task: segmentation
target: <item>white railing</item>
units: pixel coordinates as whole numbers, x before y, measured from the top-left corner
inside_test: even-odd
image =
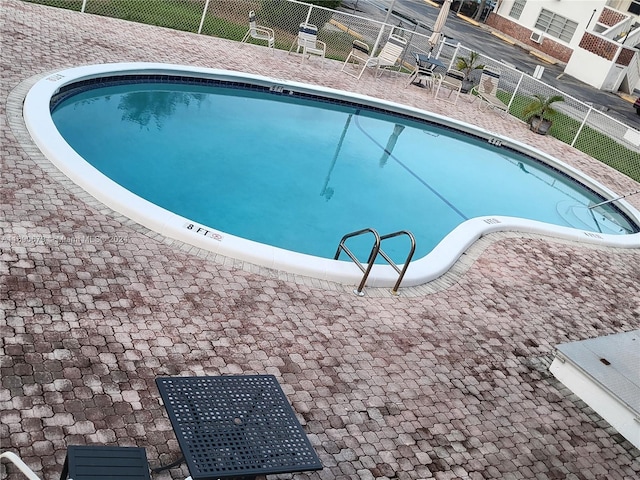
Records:
[[[632,86],[637,84],[637,83],[640,78],[640,56],[638,52],[635,52],[631,61],[627,67],[627,74],[628,84]]]

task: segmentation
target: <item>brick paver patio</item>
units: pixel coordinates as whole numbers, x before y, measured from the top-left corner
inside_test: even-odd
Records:
[[[249,266],[200,256],[182,246],[162,239],[87,198],[44,161],[23,130],[19,113],[21,100],[33,77],[56,69],[85,64],[130,61],[167,62],[245,71],[339,88],[412,105],[463,120],[532,144],[583,170],[621,194],[639,189],[638,184],[560,142],[534,135],[514,119],[483,113],[463,99],[454,107],[415,87],[405,88],[405,78],[364,76],[360,82],[339,72],[340,65],[328,60],[323,70],[315,58],[301,66],[297,57],[233,42],[9,0],[0,0],[2,84],[1,149],[1,228],[2,374],[0,394],[0,438],[2,449],[16,452],[45,479],[59,477],[67,444],[135,445],[145,447],[152,467],[176,459],[179,449],[153,380],[160,375],[276,374],[326,468],[319,472],[268,478],[325,479],[527,478],[544,479],[632,479],[640,473],[639,452],[547,372],[556,344],[640,328],[640,249],[626,250],[582,245],[529,235],[497,234],[482,238],[450,273],[431,289],[408,289],[396,297],[373,290],[361,298],[350,293],[354,286],[322,285],[286,276],[257,272]],[[185,466],[153,476],[158,480],[186,478]],[[12,467],[1,466],[3,478],[20,478]],[[640,209],[640,196],[628,200]]]

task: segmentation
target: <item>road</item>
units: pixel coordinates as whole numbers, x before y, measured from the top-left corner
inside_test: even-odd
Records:
[[[568,95],[588,104],[621,122],[636,129],[640,128],[640,118],[630,103],[617,95],[596,89],[564,73],[564,67],[560,64],[554,65],[544,62],[532,55],[525,49],[517,45],[512,45],[500,39],[491,33],[486,26],[476,26],[458,17],[455,12],[451,12],[443,31],[450,43],[459,42],[463,45],[502,62],[528,74],[533,74],[537,65],[542,65],[545,69],[541,80]],[[440,9],[422,0],[396,0],[390,23],[412,30],[417,27],[417,31],[428,35]],[[382,21],[391,2],[382,0],[345,0],[341,9],[347,12]]]

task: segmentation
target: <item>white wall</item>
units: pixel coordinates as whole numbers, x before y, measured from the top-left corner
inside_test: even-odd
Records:
[[[567,360],[561,361],[557,355],[550,367],[551,373],[561,382],[603,418],[632,444],[637,448],[640,448],[640,424],[635,419],[636,413],[607,390],[603,388],[582,370]]]
[[[498,14],[504,17],[520,24],[527,28],[534,30],[534,26],[542,9],[546,9],[578,23],[577,29],[569,43],[563,41],[558,38],[550,36],[553,40],[570,47],[574,48],[578,45],[587,26],[589,24],[588,30],[592,29],[604,6],[606,6],[606,0],[527,0],[521,15],[518,21],[508,15],[514,3],[514,0],[503,0],[498,10]]]
[[[578,48],[585,31],[592,31],[603,9],[608,4],[607,0],[527,0],[519,19],[512,18],[508,15],[515,2],[514,0],[502,0],[496,12],[497,14],[535,32],[535,24],[543,8],[578,23],[576,30],[570,42],[563,41],[558,38],[550,36],[543,32],[544,36],[549,38],[572,49],[573,53],[565,69],[565,73],[586,83],[598,89],[602,88],[613,66],[611,62]],[[619,11],[625,12],[629,2],[622,1],[615,5],[612,1],[610,8],[618,7]],[[640,79],[635,87],[640,89]]]
[[[596,88],[601,88],[612,66],[611,62],[599,56],[580,48],[576,48],[573,53],[563,73],[565,73],[586,83]],[[586,64],[590,68],[585,68]]]

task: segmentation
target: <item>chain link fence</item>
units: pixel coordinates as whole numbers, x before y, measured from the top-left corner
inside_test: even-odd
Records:
[[[552,107],[556,112],[547,116],[552,122],[549,134],[612,167],[637,181],[640,181],[640,132],[583,102],[510,66],[483,55],[479,55],[478,64],[494,67],[501,72],[498,89],[498,97],[509,105],[509,114],[527,122],[526,110],[536,95],[546,99],[555,96],[559,96],[563,99],[553,103]],[[440,57],[450,59],[453,65],[455,58],[468,56],[472,49],[459,45],[446,45]],[[482,71],[477,69],[471,77],[477,82]]]
[[[24,0],[31,2],[99,15],[240,41],[248,29],[248,11],[256,11],[257,23],[273,29],[276,37],[275,48],[288,50],[296,39],[299,23],[306,22],[319,26],[318,38],[327,44],[326,57],[343,62],[351,50],[353,40],[357,39],[368,44],[370,48],[384,44],[385,39],[393,32],[407,39],[408,45],[403,54],[402,65],[408,73],[415,67],[412,52],[430,53],[428,38],[431,32],[428,26],[418,24],[411,29],[384,23],[352,14],[294,0]],[[500,71],[498,95],[509,106],[508,113],[525,121],[527,107],[536,94],[546,98],[559,94],[563,100],[552,104],[556,112],[548,117],[553,121],[549,134],[599,160],[640,182],[640,132],[620,122],[606,114],[512,67],[487,56],[479,55],[478,64],[494,67]],[[432,53],[450,68],[455,68],[458,58],[467,58],[472,50],[459,44],[454,45],[444,41]],[[478,83],[481,73],[481,69],[474,69],[469,76],[471,82]]]

